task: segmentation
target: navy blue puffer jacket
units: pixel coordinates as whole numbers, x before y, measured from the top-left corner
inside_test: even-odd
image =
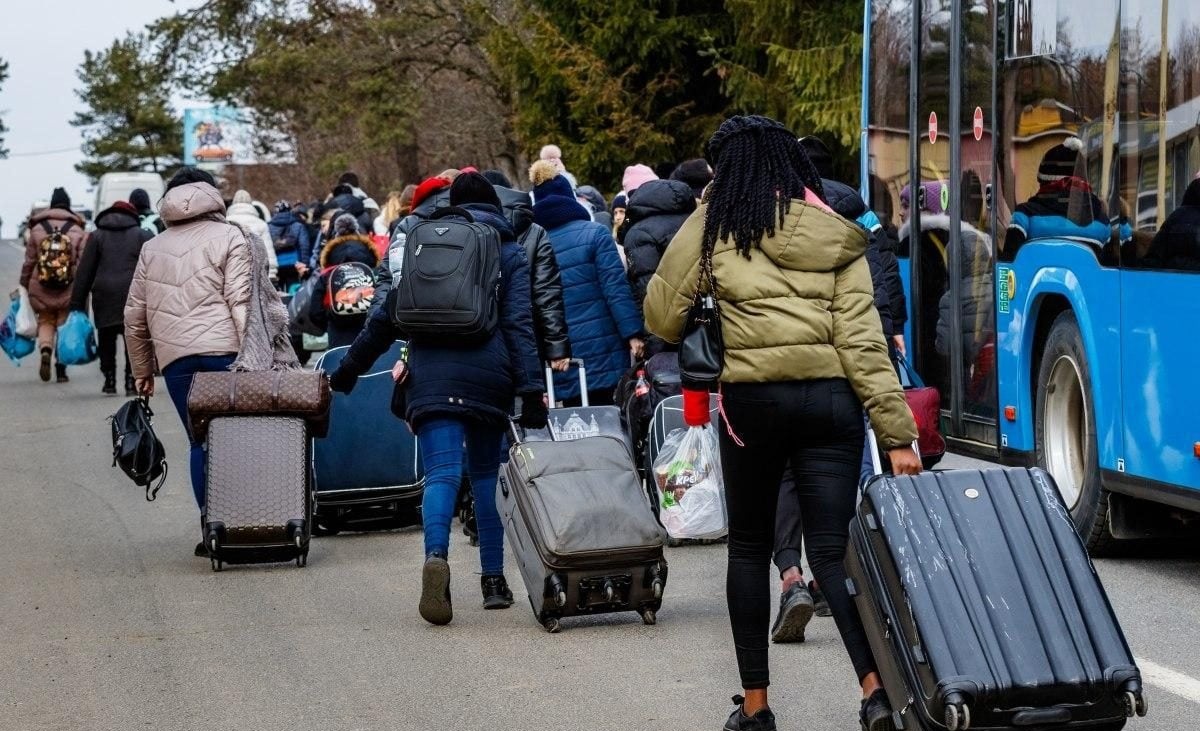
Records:
[[[533,326],[530,277],[524,249],[516,242],[512,227],[496,207],[479,204],[464,205],[477,221],[495,227],[501,235],[501,291],[499,324],[490,338],[482,344],[464,347],[424,342],[419,338],[410,339],[392,323],[389,305],[373,309],[365,327],[347,353],[339,368],[361,375],[397,339],[409,340],[409,377],[407,383],[407,421],[416,429],[427,419],[443,417],[474,419],[500,425],[508,418],[516,396],[543,392]]]
[[[643,327],[612,234],[604,226],[587,220],[574,220],[549,229],[551,243],[560,270],[567,317],[567,328],[573,356],[583,360],[587,369],[589,390],[614,389],[620,377],[629,367],[628,339],[642,335]],[[555,393],[558,398],[571,398],[579,395],[578,380],[574,373],[555,375]]]

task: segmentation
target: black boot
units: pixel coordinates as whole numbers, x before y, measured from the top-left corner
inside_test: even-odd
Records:
[[[55,363],[56,378],[56,382],[61,384],[70,382],[66,371],[66,366],[60,363]]]
[[[125,393],[126,397],[133,397],[137,395],[136,390],[136,386],[134,378],[130,371],[126,371],[125,375],[124,384]]]
[[[50,348],[41,348],[40,357],[39,377],[44,382],[49,382],[51,375],[51,368],[52,352]]]
[[[893,722],[892,710],[885,691],[879,688],[871,696],[863,700],[860,711],[860,723],[862,731],[895,731],[895,726]]]
[[[115,372],[111,371],[103,371],[104,381],[102,388],[102,393],[106,395],[116,395],[117,391],[116,386],[116,379]]]
[[[514,602],[513,595],[507,584],[505,577],[501,575],[490,576],[485,575],[480,578],[483,597],[483,605],[485,609],[498,609],[511,607]]]
[[[445,625],[450,623],[453,617],[450,588],[450,569],[444,553],[434,551],[427,556],[422,573],[422,590],[419,606],[419,612],[422,618],[433,625]]]

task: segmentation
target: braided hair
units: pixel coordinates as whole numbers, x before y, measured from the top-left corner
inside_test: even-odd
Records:
[[[806,187],[824,200],[824,192],[820,175],[793,133],[775,120],[761,116],[734,116],[724,122],[708,142],[705,149],[706,157],[714,164],[715,176],[707,192],[707,203],[702,242],[705,251],[711,252],[717,241],[732,238],[737,251],[747,258],[764,236],[773,237],[777,226],[781,226],[793,199],[804,199]]]

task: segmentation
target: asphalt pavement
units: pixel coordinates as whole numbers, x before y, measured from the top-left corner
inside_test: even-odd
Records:
[[[70,368],[71,384],[42,384],[31,357],[17,367],[0,361],[0,726],[3,731],[244,728],[259,731],[420,729],[457,731],[527,729],[699,731],[720,729],[738,685],[724,596],[724,546],[669,548],[670,578],[657,626],[645,627],[634,613],[565,622],[564,632],[550,636],[533,620],[517,571],[509,571],[518,603],[507,611],[485,612],[481,609],[476,554],[455,526],[451,549],[455,619],[450,627],[432,628],[416,615],[422,547],[419,529],[315,539],[307,569],[288,565],[230,568],[218,574],[191,553],[200,531],[187,476],[184,433],[167,399],[156,396],[157,428],[169,452],[171,476],[154,504],[112,466],[108,418],[123,399],[101,396],[97,366]],[[1147,679],[1151,715],[1128,725],[1140,731],[1192,729],[1200,706],[1200,554],[1179,546],[1096,563]],[[772,648],[772,700],[782,729],[829,731],[857,729],[854,675],[830,619],[815,618],[805,644]],[[0,245],[0,281],[15,283],[21,254],[8,243]],[[971,463],[951,457],[948,466]]]

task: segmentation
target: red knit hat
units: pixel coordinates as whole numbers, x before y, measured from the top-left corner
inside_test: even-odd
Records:
[[[138,212],[131,202],[123,200],[118,200],[110,206],[114,209],[117,209],[137,216]]]
[[[415,209],[426,199],[430,196],[439,191],[450,186],[451,182],[445,178],[436,176],[427,179],[420,183],[414,192],[411,204],[411,209]]]

